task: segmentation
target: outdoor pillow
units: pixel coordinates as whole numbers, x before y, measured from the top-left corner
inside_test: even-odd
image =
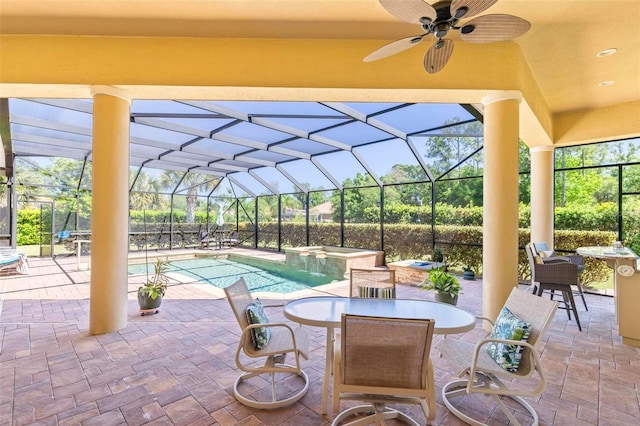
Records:
[[[248,305],[246,311],[249,324],[261,324],[270,323],[264,311],[263,305],[259,299],[257,299]],[[252,341],[254,349],[258,350],[264,348],[268,343],[271,336],[271,331],[269,327],[258,327],[251,330]]]
[[[503,307],[496,321],[492,332],[490,336],[491,338],[522,341],[526,341],[530,335],[531,324],[523,321],[515,315],[507,308]],[[499,342],[492,342],[487,344],[487,351],[500,367],[510,372],[515,373],[518,369],[524,347],[519,345],[501,343]]]
[[[383,288],[363,286],[358,286],[357,289],[358,297],[365,298],[384,298],[388,299],[396,297],[395,292],[395,288]]]

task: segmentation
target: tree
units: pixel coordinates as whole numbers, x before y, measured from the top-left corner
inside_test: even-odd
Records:
[[[166,207],[159,193],[161,189],[161,182],[159,179],[155,179],[148,173],[143,170],[138,173],[134,188],[130,193],[130,205],[131,209],[138,210],[162,209]],[[134,176],[134,172],[130,172],[130,180],[133,180]]]
[[[218,180],[205,175],[202,175],[189,172],[165,171],[161,178],[162,186],[171,191],[175,191],[175,194],[186,193],[186,223],[194,223],[198,199],[198,189],[206,189],[210,188],[212,180]],[[174,187],[179,184],[179,188]]]
[[[365,214],[365,209],[371,213],[371,208],[377,206],[380,201],[380,190],[371,177],[365,173],[358,172],[353,179],[347,178],[344,182],[344,218],[345,222],[360,223],[370,223],[372,219]],[[335,191],[330,198],[333,205],[333,222],[340,222],[342,214],[341,208],[340,195],[340,191]],[[377,186],[372,188],[372,184]]]
[[[473,177],[481,177],[483,173],[483,161],[481,149],[483,145],[483,138],[469,135],[482,135],[482,124],[478,122],[472,122],[446,128],[447,136],[435,136],[427,138],[425,156],[435,179],[443,182],[446,180]],[[436,192],[437,200],[461,206],[472,205],[482,205],[483,200],[482,179],[465,179],[452,181],[444,185],[440,182],[436,184]],[[451,125],[461,121],[458,117],[446,122]]]

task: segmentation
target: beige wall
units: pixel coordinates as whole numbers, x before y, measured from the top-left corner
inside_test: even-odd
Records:
[[[110,85],[122,88],[134,99],[164,98],[183,99],[267,99],[290,100],[448,102],[479,104],[483,97],[495,90],[517,90],[522,92],[520,136],[529,146],[547,145],[558,139],[564,144],[640,135],[640,102],[595,110],[573,112],[552,117],[517,44],[511,42],[475,45],[459,43],[450,62],[442,72],[432,75],[426,74],[421,66],[422,50],[414,49],[395,56],[393,61],[362,62],[362,52],[370,52],[380,45],[378,40],[311,40],[171,38],[2,35],[0,39],[0,97],[55,97],[90,98],[90,85]]]

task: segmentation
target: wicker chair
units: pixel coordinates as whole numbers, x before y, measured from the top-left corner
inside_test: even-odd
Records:
[[[513,424],[520,424],[504,403],[500,397],[507,397],[519,404],[532,416],[534,425],[538,425],[538,416],[532,406],[521,397],[533,397],[541,394],[545,388],[545,378],[539,354],[542,339],[550,324],[558,306],[558,302],[537,297],[514,287],[505,304],[506,308],[521,320],[530,324],[528,340],[507,340],[490,336],[476,343],[455,339],[443,339],[438,343],[437,348],[445,359],[451,363],[458,377],[468,376],[464,379],[457,379],[445,384],[442,390],[442,398],[445,405],[455,416],[470,425],[485,425],[480,421],[460,411],[463,406],[472,407],[473,402],[451,401],[456,397],[467,397],[473,394],[490,395]],[[492,342],[509,344],[522,348],[520,363],[515,372],[509,371],[502,366],[490,355],[485,346]],[[537,380],[530,379],[537,371]],[[486,406],[486,401],[479,401],[481,405]],[[480,318],[492,322],[488,318]],[[478,415],[474,411],[469,414]],[[522,383],[521,379],[527,379]]]
[[[350,268],[350,297],[390,298],[396,298],[396,289],[395,270],[379,268]]]
[[[233,391],[237,400],[243,404],[255,408],[270,409],[277,408],[292,404],[300,399],[306,394],[309,384],[308,375],[301,369],[299,357],[308,358],[309,337],[307,331],[301,327],[292,328],[288,324],[267,322],[259,323],[250,323],[247,312],[250,306],[255,303],[242,277],[238,281],[225,289],[228,300],[242,331],[236,353],[236,364],[243,373],[235,381]],[[242,382],[251,378],[266,374],[270,376],[271,388],[271,401],[264,401],[242,394],[239,389]],[[300,389],[296,391],[288,391],[291,381],[284,388],[288,390],[279,392],[285,396],[279,399],[276,390],[276,373],[282,373],[288,375],[294,374],[300,376],[303,382]],[[261,330],[270,329],[270,336],[265,346],[259,349],[255,348],[251,330]],[[285,364],[285,356],[290,353],[294,355],[295,365]],[[256,366],[255,360],[261,358],[265,360],[264,366]],[[250,362],[243,362],[244,356],[251,358]],[[255,394],[261,394],[259,389]]]
[[[584,258],[580,255],[559,255],[554,251],[550,251],[546,242],[536,242],[532,244],[534,256],[540,256],[544,264],[545,263],[568,262],[578,265],[578,273],[582,273],[584,269]],[[574,296],[579,295],[582,299],[585,310],[588,310],[582,286],[579,279],[576,285],[577,291],[574,291]]]
[[[340,413],[333,422],[333,426],[344,425],[343,421],[356,419],[347,425],[358,424],[385,424],[384,419],[398,418],[409,424],[420,425],[404,413],[386,407],[386,403],[415,404],[420,405],[429,424],[435,419],[435,403],[433,369],[430,359],[430,350],[435,322],[429,318],[423,320],[383,318],[343,314],[339,342],[336,346],[334,354],[333,411],[338,411],[341,400],[369,401],[369,405],[359,405],[348,409]]]
[[[579,274],[577,265],[573,263],[565,261],[556,261],[544,262],[544,259],[534,255],[533,249],[533,244],[527,244],[525,247],[531,270],[531,276],[533,293],[539,296],[545,291],[549,291],[553,300],[556,291],[560,292],[563,298],[561,308],[567,311],[567,315],[571,320],[571,311],[573,311],[578,328],[581,332],[581,325],[575,303],[574,294],[572,286],[580,286]]]

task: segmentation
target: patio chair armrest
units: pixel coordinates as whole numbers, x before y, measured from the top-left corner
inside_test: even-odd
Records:
[[[564,257],[568,258],[570,262],[575,264],[578,265],[584,265],[584,257],[580,255],[566,255],[562,257]]]
[[[551,257],[541,258],[543,264],[568,263],[572,263],[568,257],[564,256],[552,256]]]
[[[476,316],[476,320],[480,320],[489,322],[492,326],[495,325],[494,321],[491,319],[487,317],[481,316]]]
[[[261,324],[251,324],[243,329],[236,352],[235,361],[238,368],[246,373],[272,373],[285,371],[294,372],[299,371],[300,367],[299,357],[301,356],[308,359],[308,335],[302,335],[298,336],[303,340],[302,345],[307,347],[306,349],[300,348],[297,338],[297,334],[289,324],[279,323],[263,323]],[[284,345],[281,338],[276,338],[277,342],[274,347],[272,344],[274,338],[273,334],[269,343],[262,349],[247,351],[246,345],[252,346],[250,333],[252,329],[261,327],[278,328],[283,328],[287,330],[290,335],[290,344]],[[293,353],[296,367],[289,366],[284,364],[285,356],[289,353]],[[267,359],[264,365],[254,362],[257,358]],[[247,357],[254,361],[247,361]]]
[[[479,354],[486,344],[493,342],[500,343],[508,344],[527,347],[531,349],[531,352],[534,356],[534,369],[539,370],[538,366],[540,361],[537,353],[537,349],[532,345],[526,341],[519,340],[515,340],[503,339],[487,337],[481,340],[476,344],[474,349],[470,367],[469,372],[470,377],[474,377],[476,373],[477,366],[477,362],[479,358]],[[506,369],[504,373],[508,373]]]
[[[246,333],[250,332],[251,329],[260,328],[264,328],[262,327],[269,328],[283,327],[287,329],[288,329],[295,341],[295,337],[294,332],[291,326],[287,324],[283,323],[278,323],[268,322],[270,323],[249,324],[243,331],[243,335]]]
[[[242,332],[236,353],[236,361],[238,366],[245,369],[246,372],[252,370],[240,362],[240,354],[243,352],[250,357],[255,357],[255,355],[250,354],[245,350],[245,346],[251,339],[251,330],[253,329],[266,327],[267,328],[283,328],[287,330],[291,338],[292,346],[288,348],[277,348],[274,350],[265,351],[268,349],[268,344],[265,348],[256,350],[260,357],[290,352],[297,354],[302,353],[306,360],[306,348],[299,348],[296,337],[296,333],[290,325],[283,323],[262,323],[258,324],[249,324]]]

